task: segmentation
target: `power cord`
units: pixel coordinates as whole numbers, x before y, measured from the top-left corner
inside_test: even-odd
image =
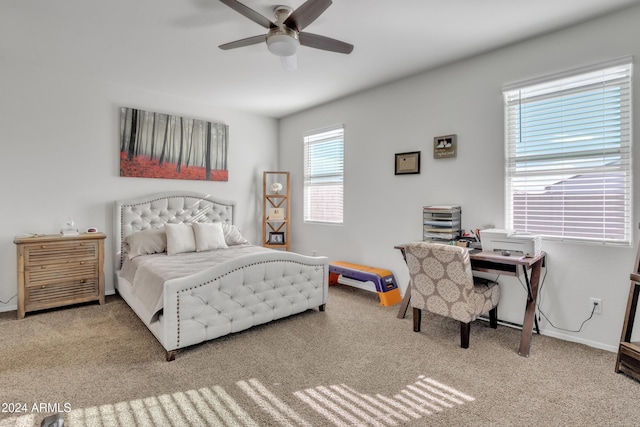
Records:
[[[0,300],[0,304],[5,304],[5,305],[9,303],[9,302],[17,296],[17,294],[16,294],[10,298],[6,301],[4,301]]]
[[[539,296],[541,294],[540,303],[536,302],[536,307],[538,312],[553,328],[564,331],[568,332],[577,333],[581,331],[585,323],[593,318],[598,304],[594,303],[589,317],[582,322],[578,330],[572,330],[559,327],[553,324],[553,323],[545,314],[540,307],[542,300],[542,291],[545,281],[547,273],[547,269],[545,268],[538,290]],[[526,285],[522,281],[518,275],[518,281],[527,294],[528,295],[529,291]],[[498,275],[494,281],[498,281],[500,275]],[[538,321],[542,319],[538,316]]]
[[[584,320],[581,324],[579,329],[577,330],[572,330],[559,327],[554,325],[550,320],[538,306],[538,312],[548,321],[550,325],[556,329],[562,330],[563,331],[576,333],[581,332],[582,329],[584,325],[587,321],[591,320],[596,310],[598,304],[594,302],[591,313],[588,318]]]
[[[593,318],[598,304],[596,303],[593,304],[592,310],[588,318],[583,321],[580,325],[579,329],[575,330],[568,329],[556,326],[545,314],[540,307],[542,303],[542,288],[544,284],[544,280],[547,272],[545,268],[545,273],[543,279],[539,288],[539,292],[541,296],[540,300],[540,304],[537,305],[538,312],[553,328],[567,332],[577,333],[581,332],[582,329],[585,323]],[[540,315],[537,319],[540,320]]]

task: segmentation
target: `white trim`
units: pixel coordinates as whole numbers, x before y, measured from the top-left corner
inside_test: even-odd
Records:
[[[506,92],[519,89],[523,87],[537,85],[549,81],[558,80],[578,74],[583,74],[620,65],[633,64],[633,56],[629,55],[595,64],[590,65],[541,76],[511,83],[506,84],[502,86],[502,92]]]

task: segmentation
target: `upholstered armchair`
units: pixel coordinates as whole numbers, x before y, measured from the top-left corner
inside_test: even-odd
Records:
[[[497,282],[474,277],[472,271],[468,252],[466,248],[450,245],[426,242],[416,242],[405,245],[405,256],[410,275],[411,297],[411,305],[413,309],[413,327],[416,332],[420,332],[422,309],[460,321],[461,341],[461,348],[469,348],[470,323],[482,315],[489,313],[491,328],[497,328],[497,307],[499,299],[499,287]]]

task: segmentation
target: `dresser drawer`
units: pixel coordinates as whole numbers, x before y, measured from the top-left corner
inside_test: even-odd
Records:
[[[97,279],[74,281],[66,280],[59,283],[36,286],[30,286],[25,288],[25,310],[30,311],[70,304],[96,300],[99,295],[98,280]]]
[[[72,261],[62,264],[50,264],[32,265],[25,268],[25,286],[28,287],[45,285],[71,281],[79,282],[83,280],[98,278],[98,262],[94,260],[88,260],[86,261]]]
[[[24,256],[25,266],[57,263],[63,263],[68,260],[72,261],[98,259],[98,243],[94,241],[84,241],[76,242],[71,241],[65,242],[46,243],[34,245],[26,245],[24,249]]]

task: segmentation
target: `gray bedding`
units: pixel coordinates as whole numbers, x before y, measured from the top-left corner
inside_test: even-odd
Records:
[[[271,252],[275,250],[248,244],[243,244],[222,249],[200,252],[193,252],[177,254],[169,256],[165,253],[139,256],[131,260],[125,259],[120,275],[132,285],[132,292],[144,305],[151,315],[142,321],[149,323],[163,310],[163,295],[164,283],[169,280],[190,275],[220,264],[239,256],[261,252]]]

